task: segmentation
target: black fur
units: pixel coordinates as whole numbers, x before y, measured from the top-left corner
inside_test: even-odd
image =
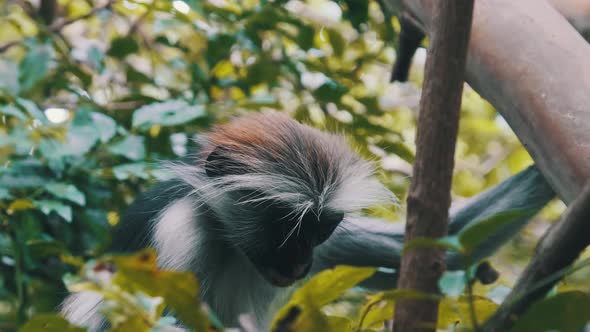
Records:
[[[147,191],[139,195],[135,200],[126,210],[122,217],[120,223],[112,230],[112,240],[110,248],[110,252],[117,253],[127,253],[137,251],[148,246],[151,236],[151,222],[159,212],[163,211],[165,207],[176,200],[187,196],[193,188],[181,180],[174,179],[157,183]]]
[[[399,44],[395,63],[392,71],[391,82],[399,81],[400,82],[405,82],[408,80],[409,72],[413,56],[425,37],[425,34],[410,20],[404,16],[400,16],[400,25],[401,29],[399,37]]]

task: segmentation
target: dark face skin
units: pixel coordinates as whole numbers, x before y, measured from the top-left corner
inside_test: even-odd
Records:
[[[285,287],[306,276],[310,270],[313,258],[313,249],[318,245],[326,241],[343,218],[343,214],[331,211],[324,211],[318,216],[312,211],[308,212],[303,218],[300,226],[289,237],[289,234],[298,223],[298,216],[293,216],[291,209],[283,204],[269,202],[255,206],[261,227],[258,239],[259,243],[256,250],[245,250],[245,253],[265,279],[275,286]]]

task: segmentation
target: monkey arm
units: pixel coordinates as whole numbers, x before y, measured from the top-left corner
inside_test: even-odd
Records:
[[[451,211],[449,227],[449,235],[455,235],[467,226],[474,225],[488,217],[504,211],[514,210],[523,211],[522,215],[493,234],[472,254],[477,261],[488,257],[531,220],[549,201],[555,197],[555,193],[538,170],[532,166],[473,198],[456,211]],[[395,269],[399,267],[404,236],[403,225],[372,218],[348,218],[341,225],[327,241],[316,249],[313,273],[338,265],[374,266]],[[396,283],[392,273],[380,271],[367,281],[367,287],[390,288]],[[462,269],[461,258],[458,253],[451,252],[447,254],[447,269],[452,270]]]

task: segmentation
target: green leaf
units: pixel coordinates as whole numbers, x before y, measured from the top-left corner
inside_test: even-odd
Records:
[[[313,47],[313,46],[315,31],[313,27],[302,23],[298,25],[299,30],[295,39],[293,40],[304,50],[308,50]]]
[[[324,29],[327,31],[329,40],[333,51],[336,56],[340,57],[343,55],[346,44],[346,42],[339,31],[335,29]]]
[[[140,160],[145,158],[145,150],[144,137],[135,135],[129,135],[122,140],[114,144],[109,147],[109,151],[113,154],[120,155],[132,160]]]
[[[571,291],[558,294],[554,296],[540,301],[531,306],[525,314],[518,319],[510,332],[546,331],[552,330],[563,332],[576,332],[581,330],[590,319],[590,295],[586,293],[578,291]]]
[[[254,85],[264,83],[271,84],[275,82],[280,73],[280,66],[276,63],[269,57],[260,57],[255,63],[248,67],[247,84]]]
[[[49,183],[45,185],[45,189],[50,193],[56,197],[68,200],[82,206],[84,206],[86,202],[85,195],[72,184],[58,183]]]
[[[92,112],[91,117],[93,121],[98,132],[99,138],[102,143],[108,142],[116,133],[116,128],[117,124],[112,118],[102,113],[96,112]]]
[[[244,27],[246,34],[249,38],[257,47],[261,47],[262,40],[259,35],[260,30],[269,30],[274,28],[283,18],[284,20],[284,15],[280,15],[277,11],[276,7],[272,6],[262,6],[262,9],[254,14],[249,16]]]
[[[356,30],[361,31],[361,25],[368,22],[369,6],[369,1],[363,0],[344,0],[348,8],[348,9],[345,13],[345,17],[349,19],[352,25]]]
[[[53,256],[61,254],[66,252],[66,248],[65,248],[63,243],[59,241],[53,240],[40,240],[34,239],[36,240],[30,240],[26,242],[26,244],[29,250],[31,255],[38,259],[49,256]]]
[[[231,52],[231,47],[235,44],[237,40],[235,35],[225,34],[218,34],[208,39],[208,50],[206,54],[207,62],[211,69],[219,61],[228,59]]]
[[[61,202],[53,200],[40,200],[34,202],[35,206],[40,210],[46,215],[48,215],[52,212],[55,212],[65,220],[68,222],[72,222],[72,208],[68,205],[64,204]]]
[[[103,71],[105,66],[104,65],[104,57],[103,52],[101,52],[96,46],[92,46],[88,49],[87,58],[90,63],[100,75]]]
[[[18,95],[20,89],[18,77],[19,77],[18,67],[14,62],[8,59],[4,58],[0,58],[0,77],[3,77],[0,81],[0,92],[4,91],[9,95],[14,96]]]
[[[138,178],[144,179],[148,179],[149,175],[148,171],[149,165],[145,163],[129,163],[113,167],[113,171],[114,175],[117,180],[127,180],[130,176],[134,176]]]
[[[489,239],[490,235],[497,233],[503,228],[512,223],[529,214],[529,211],[517,210],[511,210],[498,213],[484,219],[462,230],[458,235],[460,243],[465,251],[468,253],[474,250],[483,242]]]
[[[439,280],[439,287],[443,294],[455,298],[459,297],[463,292],[466,286],[466,280],[465,271],[446,271],[443,275]]]
[[[261,95],[259,96],[253,96],[250,98],[239,101],[238,105],[241,107],[257,110],[263,107],[278,108],[280,107],[280,104],[276,97],[271,95]]]
[[[50,67],[50,63],[52,59],[52,49],[50,43],[44,44],[40,44],[32,43],[29,47],[19,66],[19,81],[22,90],[28,90],[35,86],[39,81],[46,77]]]
[[[17,98],[16,103],[28,112],[31,117],[41,122],[41,124],[47,124],[47,119],[45,115],[33,101],[21,98]]]
[[[122,59],[131,54],[135,53],[139,51],[139,45],[135,39],[130,36],[125,37],[119,37],[112,40],[111,45],[108,51],[107,50],[107,55],[117,58]]]
[[[187,123],[198,118],[204,117],[206,114],[204,106],[200,105],[192,105],[183,100],[172,100],[164,102],[151,104],[138,108],[133,114],[132,125],[134,128],[147,129],[156,124],[164,126],[173,126]]]
[[[126,68],[127,83],[154,83],[153,79],[129,65]]]
[[[66,319],[61,316],[57,314],[37,314],[30,319],[18,332],[37,332],[41,331],[46,332],[82,332],[86,331],[84,328],[78,327],[69,323]]]
[[[82,88],[87,89],[92,83],[92,73],[88,71],[85,67],[81,67],[76,64],[62,63],[60,70],[70,73],[76,77],[80,82]]]
[[[104,119],[98,121],[99,126],[93,121],[93,117],[88,107],[80,107],[76,112],[75,116],[71,123],[64,141],[63,142],[53,139],[46,139],[42,140],[39,147],[42,154],[49,160],[57,160],[69,156],[81,156],[89,152],[103,135],[107,136],[108,132],[102,134],[101,127],[103,120],[108,121]]]
[[[0,186],[4,188],[34,188],[42,186],[49,180],[49,178],[32,173],[31,174],[27,173],[27,174],[22,173],[19,169],[15,169],[10,172],[0,172]]]
[[[348,90],[347,88],[330,79],[328,79],[325,83],[313,91],[313,95],[320,101],[325,102],[336,102],[340,100],[340,99]]]
[[[13,116],[21,120],[27,120],[27,116],[20,110],[16,107],[12,105],[5,105],[1,107],[0,108],[0,114],[4,114],[6,115]]]
[[[9,189],[4,188],[0,188],[0,200],[10,199],[14,198],[13,197],[8,190]]]

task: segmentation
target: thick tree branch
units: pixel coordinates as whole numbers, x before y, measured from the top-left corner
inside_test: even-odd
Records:
[[[412,182],[408,198],[408,213],[405,238],[406,243],[417,238],[437,238],[447,235],[448,211],[450,204],[450,191],[454,162],[454,155],[459,119],[459,109],[462,91],[467,49],[469,38],[473,8],[473,0],[438,1],[434,8],[433,31],[429,56],[426,63],[423,91],[420,103],[420,112],[418,121],[416,161],[414,165]],[[438,280],[445,269],[444,250],[440,248],[417,248],[406,251],[402,258],[398,288],[415,290],[422,293],[439,293]],[[438,303],[430,300],[408,300],[398,302],[395,308],[394,331],[435,331],[438,313]]]
[[[488,0],[476,2],[467,65],[467,81],[503,115],[531,154],[537,165],[563,200],[568,203],[580,192],[582,184],[590,177],[590,115],[588,108],[590,100],[590,55],[590,46],[570,24],[545,0]],[[428,33],[431,29],[433,8],[438,0],[388,0],[393,5],[402,1],[408,11],[422,23]]]
[[[559,222],[552,225],[544,235],[536,249],[534,257],[520,277],[516,285],[493,317],[489,319],[484,327],[484,331],[508,331],[515,320],[535,301],[542,297],[561,279],[558,273],[572,264],[590,243],[590,191],[590,181],[579,196],[569,207]]]
[[[550,2],[582,35],[586,36],[586,38],[590,37],[590,1],[584,0],[550,0]]]

